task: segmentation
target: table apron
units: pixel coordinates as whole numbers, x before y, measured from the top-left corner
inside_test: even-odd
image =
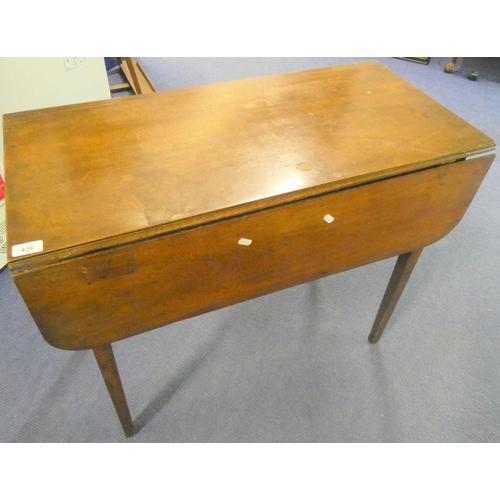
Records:
[[[14,280],[44,338],[53,346],[64,349],[87,349],[115,341],[180,320],[309,281],[407,252],[433,243],[448,233],[462,218],[494,158],[490,155],[436,167],[306,199],[159,237],[64,261],[44,267],[13,273]]]

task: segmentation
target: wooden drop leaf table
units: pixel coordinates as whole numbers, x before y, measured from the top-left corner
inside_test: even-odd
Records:
[[[53,346],[69,350],[92,349],[126,435],[133,435],[133,425],[111,346],[113,342],[196,315],[393,256],[399,256],[368,341],[378,342],[423,248],[443,237],[459,223],[493,161],[494,141],[376,61],[365,62],[6,115],[4,121],[8,258],[13,278],[44,339]]]

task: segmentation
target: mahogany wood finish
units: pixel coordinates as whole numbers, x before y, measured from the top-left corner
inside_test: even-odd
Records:
[[[110,343],[182,319],[385,258],[400,255],[369,340],[378,342],[422,248],[444,236],[461,220],[495,157],[481,154],[494,150],[495,142],[377,62],[368,62],[89,103],[7,115],[4,122],[9,262],[13,278],[45,340],[61,349],[93,349],[126,435],[134,432]],[[34,241],[43,242],[34,246],[37,251],[13,255],[12,248]]]
[[[93,349],[94,354],[103,378],[111,398],[126,437],[131,437],[134,433],[133,425],[130,413],[116,363],[111,344],[105,344]]]
[[[483,157],[383,180],[232,218],[74,258],[14,274],[16,283],[46,341],[52,345],[64,349],[88,349],[202,313],[372,262],[404,253],[431,244],[451,230],[462,217],[488,168],[490,159]],[[249,246],[238,244],[242,237],[253,241]],[[323,220],[327,214],[335,218],[331,224]]]
[[[393,272],[371,331],[368,340],[373,344],[378,342],[406,285],[423,249],[418,249],[399,256]]]
[[[495,149],[492,140],[380,64],[371,62],[238,81],[5,115],[4,124],[6,179],[9,184],[6,197],[10,245],[44,239],[44,252],[10,259],[11,270],[22,270],[84,254],[226,218],[395,175],[456,161],[475,153]]]

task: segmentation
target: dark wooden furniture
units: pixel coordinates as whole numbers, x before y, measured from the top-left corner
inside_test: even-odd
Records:
[[[443,237],[460,221],[492,162],[495,142],[377,62],[369,62],[258,78],[8,115],[4,117],[9,263],[16,284],[47,343],[64,350],[93,349],[106,384],[127,437],[134,431],[110,343],[198,314],[386,258],[400,255],[369,339],[377,343],[423,247]]]

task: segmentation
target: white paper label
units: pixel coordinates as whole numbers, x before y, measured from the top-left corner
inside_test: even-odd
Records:
[[[330,223],[334,221],[334,216],[333,218],[330,214],[326,214],[328,215],[325,215],[323,219],[328,223],[330,224]]]
[[[30,254],[37,253],[43,251],[43,240],[36,240],[38,241],[33,241],[25,243],[12,246],[11,252],[13,257],[17,257]]]
[[[251,239],[241,238],[238,242],[238,244],[246,246],[249,246],[252,242],[252,240]]]

